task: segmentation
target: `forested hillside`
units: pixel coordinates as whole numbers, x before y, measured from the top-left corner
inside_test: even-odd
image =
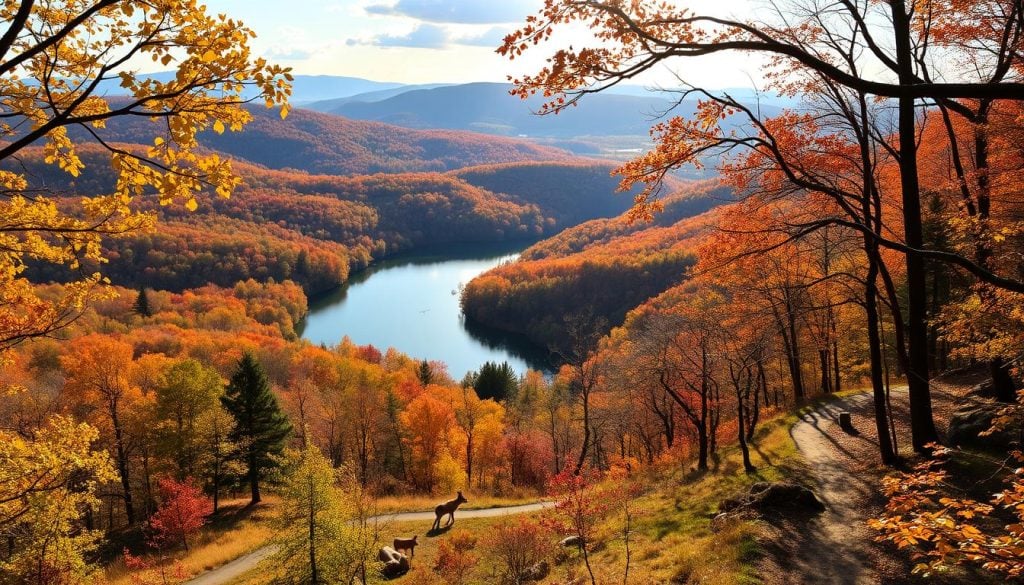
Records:
[[[167,230],[112,241],[104,274],[119,284],[177,290],[211,283],[226,286],[249,278],[297,281],[310,293],[325,291],[344,282],[351,271],[366,267],[372,260],[427,245],[536,239],[588,219],[619,214],[631,204],[630,194],[617,194],[618,181],[610,176],[612,165],[579,161],[550,149],[457,133],[423,133],[423,143],[393,141],[399,151],[373,150],[396,158],[390,168],[456,167],[447,174],[429,171],[362,174],[316,174],[313,170],[334,165],[330,160],[343,160],[349,169],[374,169],[365,152],[321,138],[344,135],[347,145],[400,138],[411,131],[345,120],[334,116],[305,113],[319,126],[305,138],[316,139],[328,158],[303,158],[303,169],[269,169],[246,160],[236,160],[233,167],[243,178],[235,198],[201,197],[196,212],[141,199],[136,210],[158,214]],[[102,162],[103,148],[85,146],[78,152],[87,169],[74,177],[53,170],[41,149],[26,149],[18,166],[28,171],[31,186],[60,192],[70,206],[75,197],[114,190],[117,174]],[[284,167],[278,150],[291,151],[288,132],[302,123],[300,112],[292,114],[301,120],[288,126],[272,115],[258,115],[252,125],[275,132],[252,143],[269,145],[262,156]],[[62,268],[36,266],[33,273],[43,280],[69,278]],[[146,128],[144,122],[112,132],[125,139]],[[477,166],[478,162],[500,163],[534,156],[544,162],[518,162]],[[247,142],[234,137],[223,144],[236,151]],[[142,146],[116,143],[127,151],[142,152]]]
[[[363,121],[302,109],[292,109],[284,120],[277,110],[249,106],[246,110],[252,118],[244,133],[206,131],[197,136],[202,146],[273,169],[288,169],[317,174],[356,174],[443,171],[481,164],[539,160],[563,160],[569,158],[564,151],[538,145],[522,139],[487,137],[472,133],[441,130],[416,130],[370,121]],[[106,141],[150,145],[155,134],[166,136],[166,131],[150,120],[144,118],[114,119],[102,129],[90,130],[70,129],[71,136],[84,140],[94,131]]]
[[[567,322],[586,321],[595,325],[602,334],[621,323],[630,310],[682,281],[695,261],[695,246],[717,221],[718,215],[714,211],[693,217],[697,212],[730,200],[729,190],[710,182],[690,185],[673,185],[679,190],[666,199],[664,212],[658,215],[654,224],[631,220],[624,214],[614,218],[593,220],[568,229],[525,250],[518,262],[497,268],[471,281],[463,291],[461,303],[466,317],[489,326],[526,335],[539,344],[565,352],[572,343]]]

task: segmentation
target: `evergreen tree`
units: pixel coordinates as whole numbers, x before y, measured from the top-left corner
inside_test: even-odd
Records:
[[[311,270],[307,251],[303,248],[299,253],[297,257],[294,273],[297,276],[306,276],[310,274]]]
[[[150,317],[152,314],[147,295],[145,286],[140,286],[134,306],[134,312],[143,317]]]
[[[473,383],[473,388],[481,399],[492,398],[496,400],[502,400],[515,394],[517,383],[517,377],[514,371],[506,361],[500,364],[490,362],[486,362],[481,368]]]
[[[251,487],[252,503],[260,502],[259,482],[267,473],[278,465],[278,458],[283,452],[286,440],[292,429],[287,417],[280,409],[264,370],[253,355],[246,353],[240,361],[221,399],[223,405],[235,420],[235,426],[229,437],[231,442],[239,445],[239,458],[246,466],[246,475]]]
[[[422,385],[426,386],[432,382],[433,378],[433,374],[429,363],[425,360],[422,360],[419,366],[418,373],[418,377]]]

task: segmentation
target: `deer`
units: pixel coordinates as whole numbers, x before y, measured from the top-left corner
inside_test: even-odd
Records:
[[[417,541],[418,535],[414,535],[412,538],[395,538],[393,541],[393,547],[397,552],[409,551],[410,558],[414,557],[414,552],[415,548],[418,544]]]
[[[435,509],[435,513],[436,517],[431,530],[440,530],[440,524],[441,518],[448,514],[449,520],[446,524],[446,528],[454,525],[454,514],[460,505],[469,501],[463,495],[459,490],[455,499],[450,500],[438,505]]]

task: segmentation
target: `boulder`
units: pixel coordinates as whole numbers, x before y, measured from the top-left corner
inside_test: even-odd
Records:
[[[409,569],[409,562],[408,557],[392,548],[386,546],[381,548],[378,554],[378,559],[383,565],[381,571],[384,577],[389,579],[404,575]]]
[[[560,541],[560,545],[564,547],[579,547],[583,543],[582,539],[578,536],[569,536]]]
[[[540,581],[547,577],[550,571],[550,568],[547,561],[540,561],[527,569],[520,579],[525,582]]]
[[[726,513],[735,513],[748,510],[764,513],[792,511],[799,511],[817,513],[824,511],[825,506],[811,489],[799,484],[786,482],[759,482],[752,485],[746,493],[722,501],[719,505],[719,511]]]
[[[1007,428],[986,436],[981,435],[990,429],[995,418],[1007,405],[986,399],[969,396],[959,403],[950,418],[948,427],[947,442],[953,446],[995,448],[1004,448],[1010,446],[1019,435],[1019,428]]]

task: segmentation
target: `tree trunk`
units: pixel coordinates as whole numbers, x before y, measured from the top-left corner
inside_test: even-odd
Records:
[[[309,486],[309,510],[308,527],[309,549],[310,577],[311,584],[315,585],[319,583],[316,558],[315,535],[315,529],[316,525],[315,518],[315,499],[317,496],[312,475],[311,475],[308,482]]]
[[[127,522],[129,526],[135,524],[135,517],[131,487],[129,466],[127,456],[127,452],[124,443],[123,430],[119,418],[118,405],[116,401],[111,401],[110,406],[110,413],[112,425],[115,437],[115,446],[117,461],[117,465],[123,492],[123,499]]]
[[[1010,366],[1001,358],[995,358],[989,363],[993,386],[997,400],[1006,403],[1015,403],[1017,399],[1015,385],[1010,370]]]
[[[805,398],[805,392],[803,384],[800,357],[799,341],[796,320],[790,297],[790,291],[786,290],[786,314],[790,339],[791,355],[789,356],[790,362],[790,370],[793,377],[794,391],[795,399],[799,402]]]
[[[870,367],[876,428],[881,459],[884,464],[889,465],[895,463],[896,458],[889,432],[889,417],[887,405],[887,396],[883,378],[883,365],[877,301],[878,294],[877,283],[878,267],[877,246],[871,237],[865,235],[865,247],[869,263],[869,269],[865,284],[865,307],[869,347]]]
[[[251,505],[261,502],[259,483],[259,472],[257,464],[254,457],[250,456],[249,461],[249,475],[251,494]]]
[[[466,487],[467,489],[471,487],[473,451],[473,436],[471,433],[467,433],[466,456]]]
[[[711,391],[710,377],[709,372],[710,366],[706,347],[702,347],[702,373],[701,390],[700,394],[701,400],[699,421],[698,428],[699,455],[698,460],[698,469],[701,471],[708,471],[708,465],[709,451],[714,451],[713,444],[709,446],[709,428],[708,421],[710,411],[708,398]],[[712,434],[714,429],[710,429]]]
[[[933,418],[929,383],[926,275],[924,259],[915,252],[923,247],[923,231],[917,161],[916,101],[913,97],[904,96],[898,99],[899,136],[899,164],[901,179],[905,245],[912,250],[906,254],[906,265],[908,296],[908,312],[907,339],[909,347],[908,380],[912,440],[913,448],[919,452],[926,452],[928,444],[938,442],[938,437]],[[908,87],[916,82],[913,61],[914,56],[911,44],[911,25],[904,0],[890,0],[900,84]]]
[[[831,393],[830,370],[829,353],[828,349],[819,349],[818,352],[819,356],[820,368],[821,390],[823,394],[827,394]]]
[[[772,309],[782,342],[785,356],[786,365],[789,371],[794,391],[794,399],[798,402],[802,399],[804,395],[799,364],[799,358],[793,347],[788,328],[782,318],[777,307],[773,304]]]
[[[752,441],[759,421],[760,411],[760,398],[761,388],[766,385],[764,378],[764,371],[760,360],[757,364],[757,373],[753,389],[753,405],[750,414],[750,419],[747,428],[746,435],[747,441]]]
[[[744,469],[747,473],[751,473],[756,470],[750,461],[749,449],[745,435],[745,419],[746,415],[745,411],[743,394],[741,388],[740,378],[734,375],[733,380],[737,401],[737,436],[741,450]]]
[[[709,435],[705,424],[698,428],[698,463],[697,468],[701,471],[708,471],[709,447]]]
[[[219,467],[220,466],[219,461],[215,464],[215,470],[213,474],[212,481],[212,513],[215,514],[219,511],[219,497],[220,483],[221,483]]]
[[[832,353],[834,372],[832,383],[833,385],[833,391],[837,393],[841,391],[839,352],[838,340],[834,337],[836,333],[835,328],[835,323],[833,323],[833,334]]]
[[[574,474],[579,475],[584,467],[590,446],[591,432],[589,416],[589,391],[584,389],[582,393],[583,403],[583,439],[579,456],[575,467]]]

